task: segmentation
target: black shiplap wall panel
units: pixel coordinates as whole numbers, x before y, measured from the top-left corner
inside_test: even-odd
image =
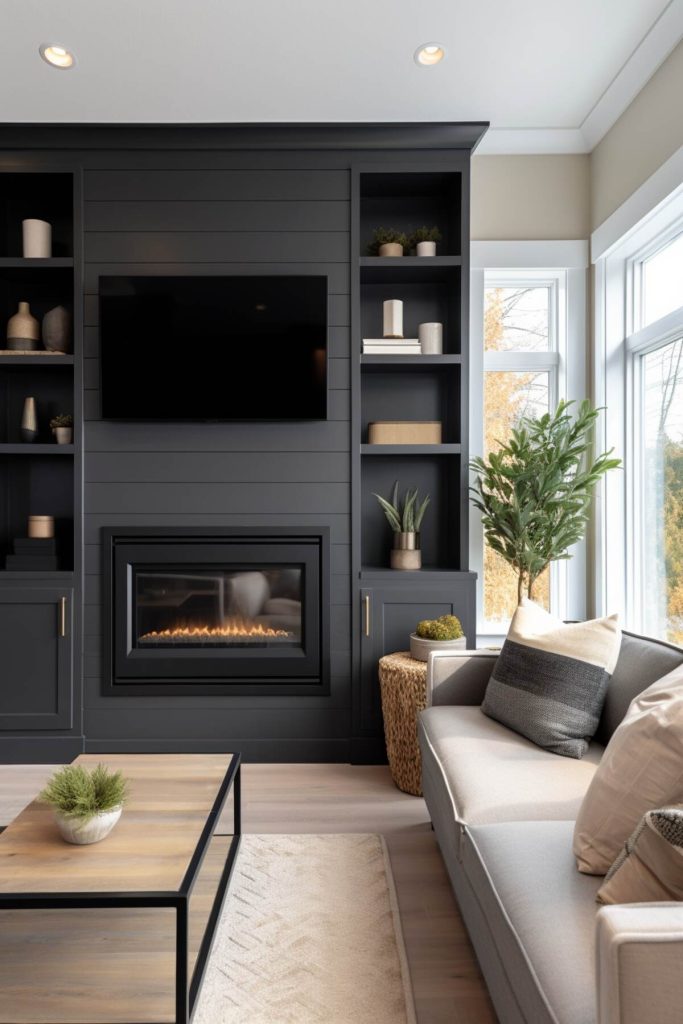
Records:
[[[294,759],[303,741],[334,758],[349,756],[342,742],[350,736],[351,687],[350,556],[350,207],[350,158],[326,153],[317,167],[315,153],[282,154],[255,154],[251,167],[248,154],[172,153],[129,152],[113,154],[108,168],[105,154],[96,153],[84,176],[85,206],[85,608],[86,733],[92,746],[135,740],[144,745],[183,738],[200,745],[222,736],[260,744],[289,742]],[[249,698],[106,698],[101,693],[102,590],[100,532],[103,526],[329,526],[332,544],[331,693],[329,697]],[[317,423],[114,423],[100,420],[97,278],[110,274],[208,274],[327,274],[329,287],[329,420]],[[259,709],[278,708],[271,717]]]

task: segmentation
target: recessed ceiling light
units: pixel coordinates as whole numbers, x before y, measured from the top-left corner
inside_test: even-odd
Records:
[[[427,43],[422,45],[415,51],[414,58],[417,64],[423,66],[432,66],[439,63],[445,57],[445,50],[439,43]]]
[[[75,64],[75,57],[68,49],[56,44],[44,44],[39,47],[40,56],[51,66],[60,69],[66,70],[72,68]]]

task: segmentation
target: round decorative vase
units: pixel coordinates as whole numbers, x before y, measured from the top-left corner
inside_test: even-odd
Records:
[[[50,223],[39,219],[24,219],[22,223],[23,258],[50,258],[52,253],[52,229]]]
[[[393,537],[393,547],[390,553],[390,565],[392,569],[405,570],[416,570],[421,568],[420,534],[415,532],[394,532]]]
[[[46,350],[67,353],[71,351],[71,316],[68,310],[62,306],[57,306],[47,312],[42,321],[42,339]]]
[[[379,246],[379,255],[383,257],[403,257],[403,246],[399,243],[391,242],[389,243],[385,243]]]
[[[56,820],[61,836],[66,842],[76,845],[88,845],[99,842],[109,834],[120,818],[122,811],[122,805],[109,811],[97,814],[90,818],[85,819],[70,817],[55,811]]]
[[[31,315],[29,302],[19,302],[17,313],[10,318],[7,325],[7,345],[10,350],[16,350],[30,351],[40,348],[40,329],[38,321]]]
[[[423,241],[416,244],[416,253],[418,257],[432,257],[436,256],[436,241]]]
[[[454,640],[439,641],[420,637],[415,633],[410,634],[410,652],[412,657],[416,660],[426,662],[431,651],[442,651],[465,650],[467,641],[464,636]]]
[[[34,397],[27,397],[24,401],[21,424],[21,436],[23,442],[28,443],[35,441],[38,432],[37,423],[36,403]]]
[[[54,430],[57,444],[63,445],[64,444],[71,444],[73,436],[73,427],[56,427]]]
[[[418,329],[418,338],[420,345],[422,354],[427,355],[435,355],[442,354],[443,350],[443,325],[438,322],[427,322],[419,324]]]

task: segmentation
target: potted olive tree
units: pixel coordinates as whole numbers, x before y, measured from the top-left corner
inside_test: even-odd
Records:
[[[53,807],[57,824],[63,839],[67,842],[78,845],[87,845],[101,841],[109,834],[120,818],[127,795],[127,782],[120,771],[112,772],[104,764],[99,764],[90,772],[81,765],[67,765],[56,772],[40,795],[41,801]]]
[[[372,239],[368,246],[368,255],[386,257],[399,257],[403,256],[404,248],[408,247],[408,239],[405,233],[399,231],[393,228],[378,227],[373,233]]]
[[[393,532],[393,547],[390,554],[390,565],[392,569],[407,570],[421,569],[420,529],[423,518],[430,501],[429,494],[418,504],[418,489],[407,490],[403,499],[399,499],[399,482],[395,481],[391,496],[388,500],[378,494],[374,494],[383,510]]]
[[[469,463],[475,479],[470,489],[474,506],[480,511],[486,542],[517,572],[519,601],[525,594],[533,600],[535,583],[552,561],[570,559],[570,548],[584,538],[589,520],[591,500],[597,483],[603,475],[621,464],[621,459],[611,457],[613,449],[593,458],[593,432],[599,413],[587,399],[580,403],[575,417],[570,411],[571,402],[560,401],[555,412],[536,417],[524,417],[512,432],[510,440],[485,458],[475,458]]]

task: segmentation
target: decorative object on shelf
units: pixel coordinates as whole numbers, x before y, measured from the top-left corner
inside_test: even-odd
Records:
[[[436,256],[436,244],[442,240],[442,236],[440,230],[435,226],[429,228],[424,226],[415,230],[410,237],[409,243],[411,248],[414,248],[418,257],[432,257]]]
[[[73,437],[73,418],[71,414],[61,414],[50,420],[50,427],[55,436],[57,444],[68,444],[72,443]]]
[[[438,322],[428,322],[418,325],[418,335],[421,353],[425,355],[439,355],[443,353],[443,325]]]
[[[378,421],[369,423],[368,428],[368,444],[403,445],[442,444],[442,425],[440,421]]]
[[[21,437],[23,442],[27,443],[31,443],[35,441],[38,433],[36,402],[34,397],[30,396],[25,398],[23,406],[21,425]]]
[[[430,652],[440,650],[457,650],[466,648],[466,639],[459,619],[455,615],[446,614],[434,620],[424,620],[419,623],[415,633],[410,634],[410,649],[412,657],[421,661],[427,661]]]
[[[80,845],[89,845],[103,840],[111,831],[120,818],[127,795],[128,783],[120,771],[112,772],[104,764],[99,764],[90,772],[81,765],[68,765],[55,772],[38,799],[53,807],[58,827],[65,842]]]
[[[403,301],[395,299],[390,299],[383,302],[383,337],[386,339],[403,339]]]
[[[28,522],[28,538],[45,539],[54,538],[54,517],[50,515],[29,515]]]
[[[603,475],[621,464],[620,458],[610,458],[613,448],[592,459],[593,432],[599,413],[587,399],[580,403],[576,418],[568,411],[573,402],[560,401],[555,412],[536,417],[523,417],[512,433],[510,441],[485,459],[477,457],[469,464],[475,476],[471,491],[473,504],[481,512],[486,542],[513,568],[518,577],[518,601],[526,594],[532,599],[534,584],[551,562],[570,558],[569,548],[585,537],[595,485]]]
[[[373,492],[374,497],[378,500],[393,531],[393,547],[390,554],[390,565],[392,569],[407,570],[416,570],[421,568],[420,527],[430,500],[429,494],[418,505],[418,488],[406,490],[402,503],[399,499],[399,482],[395,481],[391,498],[387,499]]]
[[[421,349],[418,339],[382,338],[384,339],[363,339],[363,354],[370,355],[421,355]]]
[[[6,570],[23,571],[50,572],[59,570],[59,560],[57,554],[57,541],[53,538],[15,538],[13,542],[14,553],[6,556],[5,565]]]
[[[406,651],[383,656],[379,661],[379,675],[382,709],[387,755],[393,781],[400,790],[415,796],[422,796],[421,757],[418,739],[418,716],[427,706],[426,676],[427,670],[426,662],[416,660]]]
[[[71,351],[71,314],[64,306],[57,306],[47,312],[42,321],[42,339],[46,350],[67,353]]]
[[[391,228],[378,227],[373,233],[373,237],[367,249],[369,255],[387,257],[399,257],[403,256],[403,250],[408,246],[408,239],[406,234],[395,229]]]
[[[50,223],[39,219],[24,219],[22,225],[23,258],[50,258],[52,254],[52,228]]]
[[[31,351],[39,348],[40,342],[40,327],[36,318],[31,315],[29,302],[19,301],[17,312],[9,320],[7,326],[7,340],[8,348],[12,351]]]

